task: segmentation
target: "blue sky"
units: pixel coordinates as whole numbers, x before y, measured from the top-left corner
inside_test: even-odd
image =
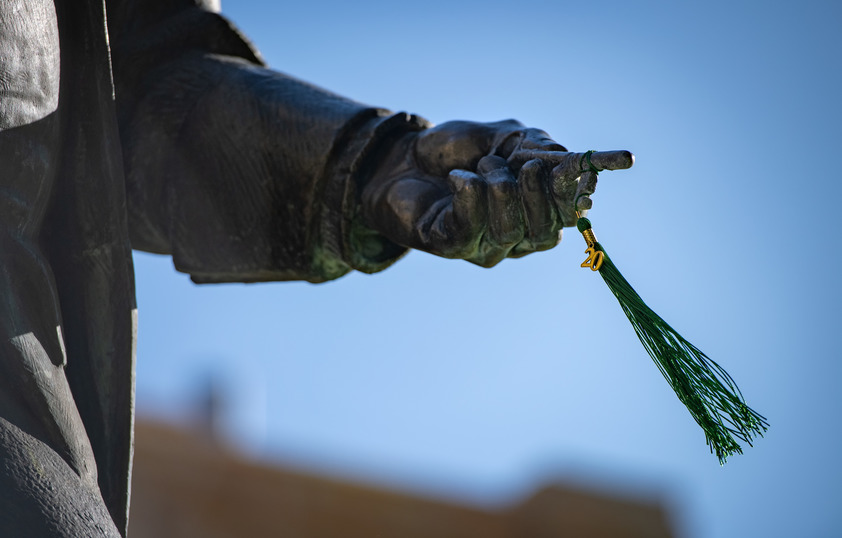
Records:
[[[452,119],[490,121],[512,117],[547,131],[572,150],[629,148],[638,158],[633,170],[602,173],[590,216],[598,236],[628,280],[655,311],[731,373],[750,404],[772,424],[766,437],[721,468],[705,446],[703,434],[663,380],[601,279],[580,267],[585,245],[572,228],[557,249],[485,269],[416,252],[377,276],[353,274],[332,283],[197,286],[173,270],[169,258],[136,254],[140,322],[137,393],[140,414],[183,420],[208,376],[218,378],[229,401],[224,426],[247,451],[274,460],[420,492],[479,503],[503,502],[555,478],[662,499],[674,512],[676,529],[688,538],[835,536],[842,534],[838,380],[842,377],[839,344],[840,282],[830,269],[839,266],[840,134],[842,84],[840,10],[835,3],[706,2],[702,3],[559,2],[291,3],[246,1],[223,4],[223,10],[257,43],[271,66],[362,102],[417,113],[437,123]]]

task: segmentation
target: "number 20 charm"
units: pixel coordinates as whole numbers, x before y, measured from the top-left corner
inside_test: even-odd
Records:
[[[604,252],[600,250],[595,250],[594,246],[588,246],[585,252],[588,256],[586,260],[579,266],[589,268],[593,271],[598,271],[602,264],[604,260]]]

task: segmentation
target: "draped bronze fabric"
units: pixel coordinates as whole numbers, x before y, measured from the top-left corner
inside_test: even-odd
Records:
[[[356,269],[371,272],[387,267],[406,250],[375,234],[366,234],[364,243],[350,241],[356,173],[378,146],[396,135],[425,128],[424,120],[361,105],[266,68],[256,51],[210,2],[112,0],[107,7],[102,0],[56,1],[42,0],[32,20],[58,30],[60,77],[49,54],[41,54],[43,67],[29,69],[34,88],[48,88],[59,79],[58,101],[38,95],[19,106],[10,100],[16,89],[4,84],[0,62],[0,98],[11,112],[0,106],[0,202],[4,209],[0,235],[6,255],[0,261],[0,341],[0,461],[5,461],[0,480],[0,529],[51,536],[114,535],[114,527],[98,519],[103,502],[121,535],[126,533],[132,454],[136,321],[131,247],[172,255],[176,266],[199,282],[305,279],[317,283]],[[49,32],[26,27],[45,52],[54,51]],[[0,22],[18,21],[17,3],[0,6]],[[28,44],[13,33],[3,46]]]

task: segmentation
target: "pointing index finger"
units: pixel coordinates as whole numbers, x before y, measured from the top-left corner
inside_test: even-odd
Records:
[[[634,163],[634,156],[631,152],[624,150],[612,151],[593,152],[591,155],[591,162],[598,168],[610,170],[629,169]]]
[[[596,151],[591,154],[591,162],[596,168],[604,170],[617,170],[630,168],[634,163],[634,155],[630,152],[626,150],[617,150],[613,151]],[[533,159],[539,159],[550,162],[554,164],[560,164],[571,157],[571,152],[553,151],[545,151],[533,149],[520,149],[512,154],[509,159],[510,163],[520,165]]]

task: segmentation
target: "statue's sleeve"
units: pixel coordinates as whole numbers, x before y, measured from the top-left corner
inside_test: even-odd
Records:
[[[254,47],[222,16],[193,2],[160,3],[161,8],[132,13],[133,2],[109,4],[113,64],[133,248],[172,255],[176,268],[200,282],[287,280],[326,281],[355,269],[370,273],[383,269],[403,254],[405,249],[357,223],[357,184],[375,164],[378,154],[396,138],[427,126],[417,117],[362,105],[265,67]]]

